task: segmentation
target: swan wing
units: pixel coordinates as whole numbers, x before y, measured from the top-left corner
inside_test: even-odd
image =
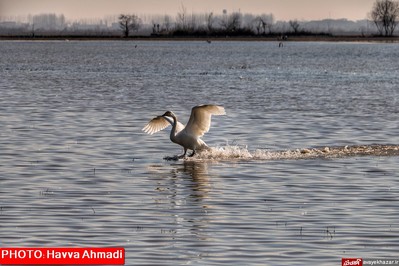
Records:
[[[170,117],[162,116],[158,116],[154,118],[149,122],[147,124],[142,130],[146,133],[151,135],[166,128],[170,125],[173,125],[173,121]],[[179,132],[184,129],[184,125],[182,123],[178,122],[177,121],[176,129],[176,133]]]
[[[198,106],[192,108],[192,112],[186,127],[185,126],[185,130],[188,134],[199,137],[203,136],[207,132],[208,132],[210,127],[211,121],[211,115],[226,115],[224,107],[215,105],[202,105]]]
[[[178,121],[177,120],[176,130],[176,134],[183,130],[185,127],[185,125],[181,123]]]

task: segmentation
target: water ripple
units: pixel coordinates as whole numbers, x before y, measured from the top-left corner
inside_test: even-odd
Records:
[[[399,196],[397,115],[399,111],[397,81],[397,45],[345,43],[288,43],[282,50],[273,42],[154,42],[107,42],[22,42],[1,42],[0,82],[0,246],[122,246],[126,248],[126,265],[338,265],[343,257],[363,257],[386,258],[397,254],[399,239],[399,216],[397,209]],[[228,114],[221,119],[215,119],[204,139],[214,149],[187,160],[165,161],[162,157],[180,153],[179,147],[169,141],[168,132],[161,132],[151,137],[142,133],[141,128],[154,116],[171,109],[186,123],[192,106],[209,103],[224,105]]]

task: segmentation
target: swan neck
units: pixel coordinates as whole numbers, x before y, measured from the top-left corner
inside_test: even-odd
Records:
[[[172,116],[173,122],[172,128],[170,136],[171,140],[173,140],[173,139],[176,135],[177,122],[177,118],[176,116]]]

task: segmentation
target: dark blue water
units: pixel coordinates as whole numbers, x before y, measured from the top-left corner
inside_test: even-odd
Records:
[[[287,43],[283,49],[270,42],[120,42],[0,42],[0,246],[122,246],[126,248],[126,265],[338,265],[343,257],[386,258],[397,256],[399,241],[399,215],[397,211],[399,195],[398,158],[395,153],[365,152],[314,156],[313,148],[336,147],[342,152],[345,146],[363,145],[366,149],[391,143],[394,150],[399,142],[398,113],[399,85],[397,79],[399,72],[397,44],[327,43]],[[162,157],[181,153],[180,148],[169,141],[168,131],[146,136],[140,129],[153,117],[171,109],[186,123],[192,106],[213,103],[226,107],[227,116],[214,117],[210,132],[203,139],[216,149],[209,160],[204,157],[174,162],[165,161]]]

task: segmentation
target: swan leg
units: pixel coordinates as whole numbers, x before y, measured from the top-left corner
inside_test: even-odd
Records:
[[[193,157],[196,153],[194,149],[192,153],[193,154],[191,154],[187,157]]]
[[[187,150],[188,149],[184,148],[184,153],[181,155],[176,156],[180,159],[185,157],[187,152]]]

